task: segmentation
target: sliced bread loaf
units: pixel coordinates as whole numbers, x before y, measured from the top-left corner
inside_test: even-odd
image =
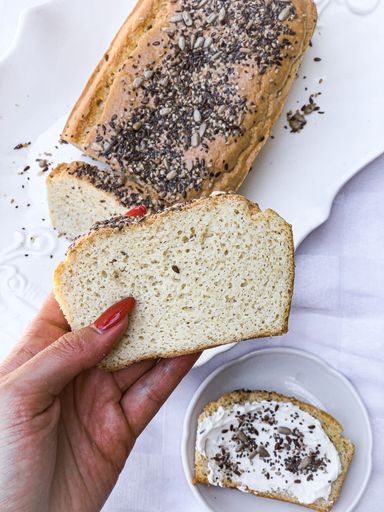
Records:
[[[259,496],[290,502],[322,512],[330,511],[338,498],[355,450],[353,443],[342,436],[343,428],[335,418],[314,406],[274,392],[241,390],[224,394],[216,401],[210,402],[204,409],[198,420],[195,459],[195,482],[237,489]]]
[[[317,15],[314,0],[222,0],[218,2],[187,0],[139,0],[95,70],[75,106],[63,131],[62,138],[78,147],[88,155],[112,166],[152,189],[154,194],[166,200],[181,201],[210,193],[214,190],[237,190],[246,177],[257,155],[266,142],[281,111],[315,27]]]
[[[148,216],[142,220],[120,217],[97,223],[89,233],[77,240],[55,272],[55,295],[71,327],[77,329],[93,322],[102,311],[121,298],[132,295],[138,302],[130,319],[129,328],[121,342],[105,359],[102,366],[111,370],[119,369],[141,359],[167,357],[196,352],[210,347],[257,337],[279,335],[286,332],[292,296],[294,273],[293,241],[291,226],[271,210],[261,211],[257,206],[240,195],[223,194],[172,207],[162,213]]]

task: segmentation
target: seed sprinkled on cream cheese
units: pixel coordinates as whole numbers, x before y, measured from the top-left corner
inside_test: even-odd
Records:
[[[332,483],[336,480],[341,471],[341,462],[337,451],[318,420],[291,402],[260,401],[239,403],[225,410],[221,405],[214,413],[206,416],[201,422],[196,441],[196,450],[207,459],[209,482],[214,485],[223,485],[229,478],[237,487],[246,492],[253,490],[260,492],[286,492],[305,504],[310,504],[321,498],[327,499],[330,495]]]

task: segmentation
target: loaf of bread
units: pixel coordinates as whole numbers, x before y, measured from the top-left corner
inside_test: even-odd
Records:
[[[207,405],[198,420],[195,459],[195,483],[200,483],[238,489],[255,495],[289,502],[304,506],[320,512],[329,512],[339,497],[355,448],[351,441],[342,436],[343,428],[337,420],[325,412],[307,403],[274,392],[241,390],[228,393]]]
[[[170,204],[209,194],[214,190],[237,191],[247,175],[256,156],[270,135],[272,127],[281,111],[316,23],[316,10],[312,0],[139,0],[95,70],[70,116],[62,134],[64,140],[77,146],[88,155],[109,165],[128,179],[148,188],[152,198]]]
[[[240,195],[221,194],[172,207],[163,212],[140,219],[120,216],[96,224],[88,234],[81,237],[72,245],[64,260],[55,271],[54,284],[55,295],[72,329],[78,329],[91,323],[109,306],[126,296],[134,296],[137,302],[135,309],[131,315],[128,330],[119,345],[103,360],[102,367],[113,371],[143,359],[164,358],[195,352],[219,345],[258,337],[279,335],[286,333],[293,289],[294,269],[293,243],[291,227],[271,209],[264,212]]]
[[[144,205],[149,212],[163,211],[165,204],[159,199],[154,199],[141,187],[118,172],[106,169],[102,170],[95,166],[82,162],[73,162],[69,164],[60,164],[47,176],[48,202],[52,224],[60,234],[72,239],[88,231],[96,221],[104,220],[117,215],[122,215],[128,210],[135,206]]]

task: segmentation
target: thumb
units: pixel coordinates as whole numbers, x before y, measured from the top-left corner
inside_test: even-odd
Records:
[[[135,304],[135,298],[128,297],[110,307],[91,325],[80,330],[66,333],[56,341],[31,359],[14,372],[13,380],[21,385],[27,391],[38,394],[42,393],[52,397],[58,395],[68,383],[84,370],[92,368],[99,363],[119,340],[124,333],[128,325],[128,315],[132,310]]]

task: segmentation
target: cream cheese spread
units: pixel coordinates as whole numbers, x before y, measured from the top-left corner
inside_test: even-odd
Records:
[[[303,504],[310,504],[321,498],[327,500],[331,492],[332,483],[337,479],[341,471],[341,464],[338,452],[317,419],[290,402],[264,401],[247,402],[235,405],[228,409],[221,407],[214,413],[206,418],[200,423],[197,435],[196,446],[197,451],[207,458],[209,483],[223,487],[225,480],[230,479],[241,490],[247,492],[251,490],[264,493],[286,493],[294,497]]]

